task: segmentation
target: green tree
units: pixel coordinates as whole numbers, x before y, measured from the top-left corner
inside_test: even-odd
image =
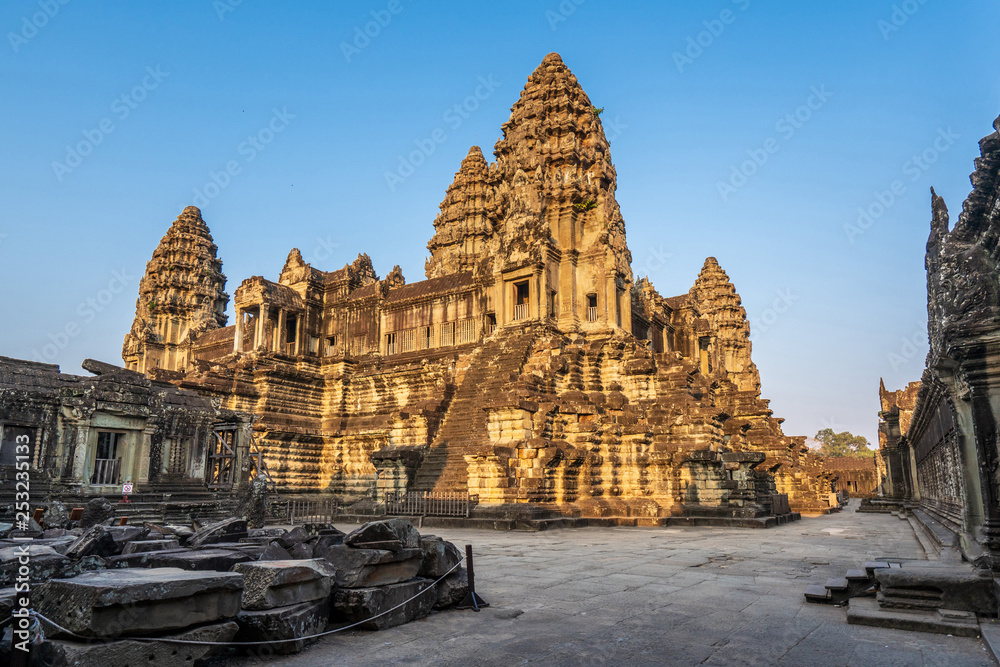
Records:
[[[857,436],[847,431],[836,433],[830,428],[826,428],[817,432],[815,438],[820,444],[819,453],[824,456],[836,457],[855,456],[868,456],[873,453],[866,438],[862,436]]]

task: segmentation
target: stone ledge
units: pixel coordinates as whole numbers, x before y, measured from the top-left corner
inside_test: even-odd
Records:
[[[967,637],[980,637],[980,627],[973,613],[970,618],[962,613],[953,614],[946,610],[925,611],[893,609],[889,610],[880,608],[874,599],[866,598],[855,598],[850,601],[847,616],[848,624],[880,627]]]

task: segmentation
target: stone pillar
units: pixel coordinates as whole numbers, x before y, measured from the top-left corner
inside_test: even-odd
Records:
[[[149,475],[151,452],[151,441],[153,432],[156,428],[148,424],[145,429],[141,432],[140,439],[132,469],[131,481],[138,483],[145,483],[149,481]],[[126,478],[121,481],[128,481]]]
[[[282,353],[286,353],[286,344],[287,312],[283,308],[278,311],[277,330],[273,338],[273,346],[272,351]]]
[[[238,309],[236,311],[236,326],[234,338],[234,345],[233,352],[238,353],[242,351],[244,323],[244,312]]]
[[[258,307],[258,316],[255,329],[254,351],[264,345],[265,341],[264,335],[265,331],[265,322],[268,311],[267,304],[263,303]]]
[[[89,448],[89,434],[90,426],[88,421],[78,421],[73,424],[76,431],[75,435],[76,443],[72,468],[72,478],[82,484],[89,484],[89,480],[87,477],[87,469],[91,452]]]

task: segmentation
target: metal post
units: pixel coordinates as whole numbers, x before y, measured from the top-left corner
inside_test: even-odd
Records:
[[[491,606],[486,602],[475,592],[475,581],[472,548],[472,544],[467,544],[465,548],[466,552],[466,561],[469,591],[460,604],[456,606],[456,609],[472,609],[477,612],[482,608]]]

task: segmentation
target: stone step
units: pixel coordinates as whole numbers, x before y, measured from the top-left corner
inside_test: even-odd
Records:
[[[880,607],[875,599],[867,598],[857,598],[850,602],[847,617],[849,624],[871,626],[970,637],[980,637],[980,629],[976,613],[950,610],[928,610],[892,609]]]
[[[838,591],[847,590],[849,586],[849,582],[847,578],[843,577],[837,578],[837,577],[826,579],[825,588],[832,591]]]
[[[809,585],[805,592],[805,597],[807,601],[817,603],[828,603],[831,597],[829,589],[824,586],[817,584]]]
[[[870,578],[866,570],[860,569],[849,569],[846,574],[846,578],[850,581],[859,581],[863,580],[867,581],[871,579]]]
[[[864,568],[867,572],[870,577],[874,576],[874,572],[876,569],[889,568],[889,563],[882,561],[869,561],[864,563]]]

